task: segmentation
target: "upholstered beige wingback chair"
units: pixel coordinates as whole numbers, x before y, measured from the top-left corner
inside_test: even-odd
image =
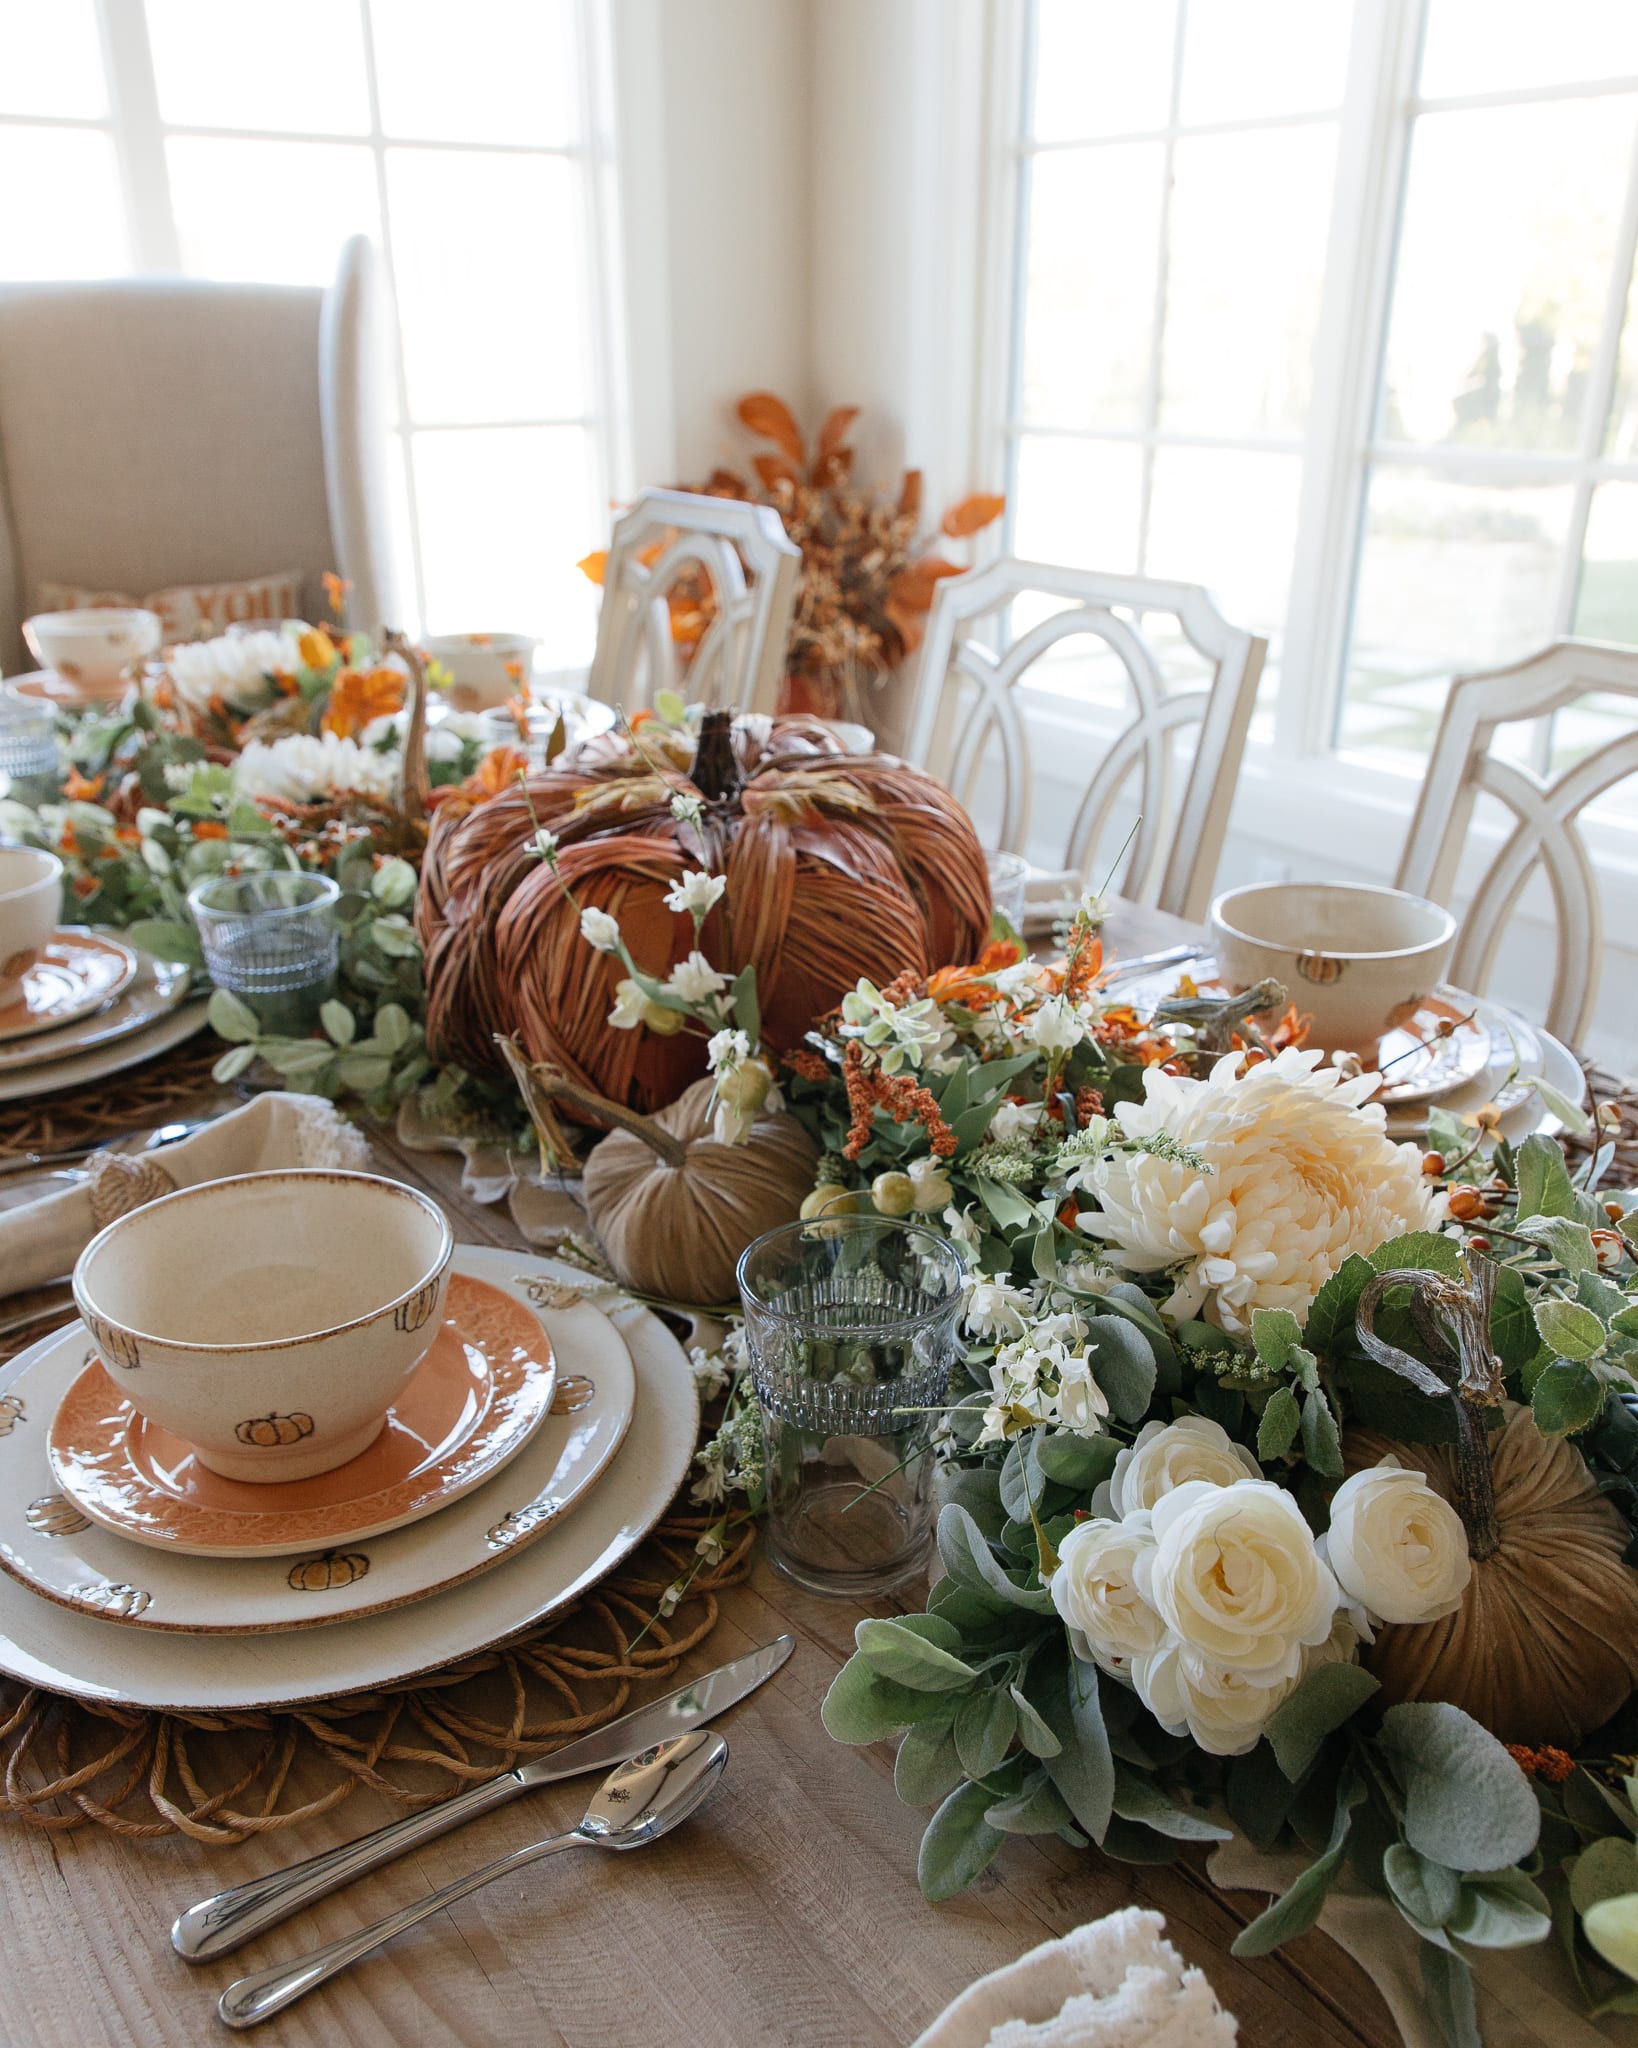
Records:
[[[335,283],[326,290],[153,278],[0,287],[0,671],[30,667],[19,632],[49,584],[142,597],[175,586],[239,582],[300,570],[304,615],[327,615],[320,577],[333,568],[352,581],[349,622],[369,628],[402,619],[393,582],[386,437],[376,324],[382,313],[370,244],[360,236],[345,245]]]

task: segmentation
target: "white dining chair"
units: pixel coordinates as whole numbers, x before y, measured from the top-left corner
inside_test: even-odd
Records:
[[[591,697],[632,710],[650,703],[665,688],[717,708],[773,713],[783,677],[802,555],[771,506],[658,488],[643,490],[615,523],[604,572],[602,605],[588,687]],[[683,674],[671,628],[668,594],[690,572],[702,572],[711,585],[716,610]]]
[[[1198,921],[1208,908],[1267,642],[1228,621],[1204,587],[1005,559],[939,582],[930,612],[907,744],[908,760],[931,771],[970,806],[981,782],[998,783],[999,816],[992,835],[999,850],[1027,853],[1035,778],[1027,719],[1015,693],[1038,659],[1074,636],[1086,636],[1114,658],[1125,708],[1115,715],[1069,696],[1055,702],[1106,735],[1107,746],[1079,801],[1064,845],[1062,881],[1069,886],[1104,880],[1088,872],[1129,785],[1135,783],[1136,828],[1115,886],[1134,900]],[[1168,620],[1210,673],[1203,685],[1171,686],[1146,627],[1155,618]],[[968,630],[1005,612],[1021,597],[1063,604],[1001,647],[991,647]],[[1172,805],[1179,735],[1198,728],[1179,803]]]
[[[1482,994],[1490,979],[1501,941],[1527,881],[1544,869],[1555,908],[1556,961],[1545,1021],[1550,1033],[1572,1045],[1583,1042],[1596,1005],[1601,967],[1602,922],[1599,883],[1578,821],[1585,808],[1629,775],[1638,775],[1638,651],[1587,641],[1566,640],[1505,669],[1453,679],[1396,879],[1399,887],[1449,905],[1457,891],[1464,852],[1475,842],[1475,810],[1482,795],[1497,799],[1509,815],[1500,845],[1479,874],[1462,920],[1450,977],[1459,987]],[[1593,748],[1555,774],[1549,764],[1549,719],[1591,693],[1627,700],[1635,728]],[[1498,733],[1534,722],[1538,730],[1504,758],[1495,750]]]
[[[335,570],[352,583],[349,620],[363,627],[402,622],[393,576],[385,426],[375,322],[382,312],[370,243],[359,236],[346,243],[329,289],[217,283],[160,277],[0,286],[0,670],[27,666],[20,624],[63,587],[139,602],[153,592],[234,584],[293,584],[306,617],[327,616],[321,574]]]

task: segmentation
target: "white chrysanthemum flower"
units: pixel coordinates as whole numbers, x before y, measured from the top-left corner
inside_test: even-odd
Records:
[[[398,788],[399,756],[365,748],[352,739],[326,734],[292,734],[269,743],[254,741],[244,748],[234,767],[237,795],[253,800],[265,797],[298,804],[321,801],[345,791],[376,798],[390,798]]]
[[[1374,1075],[1347,1080],[1316,1051],[1288,1050],[1240,1075],[1241,1054],[1225,1055],[1204,1082],[1147,1069],[1143,1102],[1119,1104],[1115,1113],[1129,1149],[1111,1153],[1084,1177],[1101,1206],[1079,1217],[1080,1228],[1108,1243],[1110,1261],[1134,1273],[1171,1272],[1175,1285],[1163,1309],[1183,1319],[1200,1314],[1228,1330],[1246,1330],[1255,1308],[1285,1308],[1301,1318],[1324,1282],[1350,1256],[1435,1220],[1417,1146],[1387,1140],[1383,1106],[1364,1101],[1378,1083]]]
[[[214,696],[236,711],[247,712],[263,707],[273,694],[272,675],[294,675],[302,664],[294,638],[276,630],[224,635],[207,641],[177,645],[166,658],[166,667],[178,695],[192,710],[204,712]]]

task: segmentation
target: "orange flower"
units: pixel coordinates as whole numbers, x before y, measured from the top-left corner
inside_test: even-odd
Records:
[[[327,670],[338,658],[340,650],[324,625],[315,628],[306,630],[298,637],[298,652],[304,666],[315,671]]]
[[[355,737],[375,718],[397,712],[404,703],[404,677],[397,669],[381,667],[367,672],[355,669],[343,669],[336,678],[321,722],[323,730],[341,737]]]
[[[219,820],[199,820],[194,824],[193,835],[196,839],[217,840],[226,840],[229,836],[227,826]]]
[[[604,582],[608,558],[608,550],[597,550],[582,558],[576,565],[587,578],[595,584],[601,586]]]
[[[70,801],[94,802],[103,791],[106,776],[100,775],[90,778],[85,777],[77,767],[72,767],[63,787],[64,796]]]
[[[58,846],[60,851],[71,856],[78,856],[81,851],[73,823],[69,822],[64,824],[59,837]]]
[[[98,893],[100,883],[90,875],[82,874],[75,877],[71,885],[73,894],[83,902]]]
[[[997,992],[987,984],[987,978],[1019,961],[1023,951],[1015,941],[995,940],[987,945],[976,963],[970,967],[946,966],[935,971],[927,985],[927,994],[936,1003],[958,1003],[974,1010],[994,1005]]]
[[[1535,1750],[1524,1745],[1507,1744],[1507,1749],[1527,1777],[1539,1777],[1549,1784],[1561,1784],[1572,1775],[1576,1767],[1575,1759],[1567,1752],[1551,1744]]]
[[[528,765],[527,758],[520,750],[506,746],[493,749],[483,756],[473,774],[465,779],[461,787],[475,802],[483,802],[501,794],[516,784],[520,774],[526,774]]]
[[[343,578],[334,572],[325,571],[320,578],[332,613],[339,619],[343,613],[345,599],[352,586],[351,581]]]

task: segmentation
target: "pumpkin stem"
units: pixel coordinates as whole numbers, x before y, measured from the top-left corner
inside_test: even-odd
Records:
[[[743,779],[732,741],[732,714],[726,710],[712,710],[704,715],[690,779],[708,801],[730,800],[739,793]]]
[[[687,1158],[687,1145],[658,1121],[610,1100],[548,1063],[529,1064],[514,1038],[497,1035],[497,1041],[517,1082],[544,1151],[560,1161],[569,1150],[550,1105],[560,1100],[640,1139],[668,1166],[678,1169]]]
[[[1485,1412],[1500,1405],[1503,1397],[1503,1370],[1489,1340],[1496,1279],[1495,1266],[1482,1258],[1468,1263],[1467,1284],[1426,1269],[1389,1270],[1374,1277],[1362,1291],[1356,1314],[1361,1345],[1374,1360],[1400,1375],[1426,1395],[1452,1398],[1456,1423],[1456,1505],[1467,1533],[1470,1555],[1480,1561],[1500,1547]],[[1440,1363],[1432,1368],[1375,1334],[1375,1316],[1389,1288],[1411,1289],[1410,1318],[1420,1337]]]

